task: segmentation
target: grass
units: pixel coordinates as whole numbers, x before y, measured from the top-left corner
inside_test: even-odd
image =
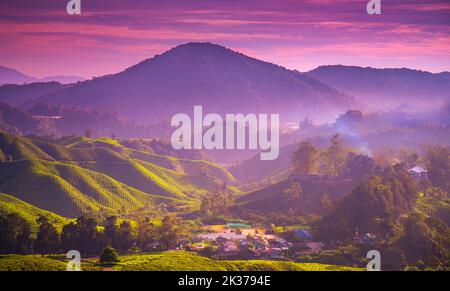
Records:
[[[75,217],[80,214],[95,211],[104,211],[108,213],[117,213],[121,211],[132,211],[141,207],[146,203],[154,201],[152,196],[120,182],[106,175],[74,165],[66,163],[38,160],[27,160],[14,162],[0,163],[0,191],[7,193],[35,206],[66,217]]]
[[[359,270],[361,269],[349,267],[310,263],[299,263],[280,261],[256,260],[220,261],[213,260],[205,257],[200,256],[194,253],[179,251],[171,251],[161,253],[141,255],[132,255],[120,257],[120,262],[113,267],[114,270],[139,271],[230,271],[320,271],[343,270]]]
[[[210,259],[193,253],[181,251],[169,251],[167,252],[148,254],[140,254],[121,256],[119,262],[111,266],[115,271],[359,271],[364,269],[350,267],[324,264],[310,263],[298,263],[282,261],[255,260],[219,261]],[[64,255],[54,255],[46,257],[42,257],[37,255],[2,255],[0,258],[0,271],[62,271],[66,270],[66,264],[67,260]],[[100,270],[104,267],[98,264],[98,259],[91,259],[82,261],[82,270],[89,271],[95,271]]]
[[[0,271],[66,271],[66,264],[60,261],[55,260],[48,258],[35,255],[29,255],[25,256],[17,255],[2,255],[0,258]]]
[[[206,193],[220,189],[221,179],[232,185],[234,178],[224,167],[205,161],[197,160],[193,161],[158,155],[125,147],[116,140],[107,138],[91,139],[72,137],[58,140],[54,143],[49,143],[4,133],[0,133],[0,192],[5,192],[37,207],[67,217],[75,217],[81,214],[96,212],[103,212],[116,215],[120,212],[131,212],[147,204],[174,203],[182,211],[198,209],[201,197]],[[239,193],[236,188],[229,186],[230,192]]]
[[[55,256],[43,257],[39,255],[0,255],[0,271],[66,271],[67,267],[67,259],[61,255]],[[87,262],[81,262],[81,269],[85,271],[100,271],[102,268],[93,263]]]

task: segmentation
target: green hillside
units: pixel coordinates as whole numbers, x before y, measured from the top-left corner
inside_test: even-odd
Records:
[[[67,267],[67,263],[65,260],[64,256],[52,257],[43,257],[39,255],[0,255],[0,271],[66,271]],[[81,262],[81,269],[87,271],[97,271],[101,270],[101,268],[90,263]]]
[[[171,251],[162,253],[129,255],[120,257],[120,262],[113,266],[113,269],[119,271],[361,271],[361,269],[350,267],[333,265],[309,263],[297,263],[281,261],[252,260],[250,261],[217,261],[191,253],[179,251]],[[25,270],[30,271],[64,271],[66,268],[65,258],[63,256],[45,257],[30,255],[26,256],[14,255],[7,255],[5,256],[0,256],[0,271],[8,270],[15,271]],[[96,260],[89,260],[89,262],[82,263],[82,270],[88,271],[101,269]]]
[[[203,160],[190,160],[158,155],[125,147],[117,140],[104,138],[94,140],[74,137],[59,140],[53,143],[0,133],[0,191],[7,193],[35,206],[68,217],[75,217],[83,213],[100,212],[115,214],[132,211],[149,204],[154,205],[161,203],[175,205],[182,209],[190,209],[198,207],[201,196],[208,192],[217,190],[225,183],[230,191],[237,194],[238,190],[232,186],[235,182],[234,177],[223,167]]]
[[[358,269],[350,267],[308,263],[297,263],[281,261],[254,260],[246,261],[218,261],[203,257],[193,253],[178,251],[171,251],[162,253],[143,255],[136,255],[122,256],[119,263],[113,267],[115,270],[136,271],[227,271],[301,271],[358,270]]]
[[[350,193],[354,187],[358,184],[358,180],[336,178],[318,177],[312,176],[297,179],[293,182],[288,178],[274,184],[240,196],[236,199],[236,203],[244,209],[267,211],[285,211],[292,208],[303,213],[312,214],[317,214],[320,210],[320,204],[321,198],[326,194],[332,201]],[[292,200],[284,199],[284,191],[291,186],[294,182],[299,184],[301,188],[300,198]]]
[[[62,226],[68,223],[68,219],[44,210],[40,209],[22,201],[19,199],[7,194],[0,193],[0,214],[8,214],[13,213],[17,214],[23,218],[29,223],[31,227],[33,232],[36,233],[38,228],[37,219],[41,216],[46,216],[53,225],[58,229],[62,229]]]
[[[129,212],[144,206],[147,202],[156,202],[155,198],[167,200],[167,198],[154,196],[143,192],[120,182],[106,175],[71,164],[40,160],[25,160],[0,163],[0,191],[11,194],[20,199],[35,206],[66,217],[76,217],[82,213],[102,211],[108,213],[117,213],[121,211]]]

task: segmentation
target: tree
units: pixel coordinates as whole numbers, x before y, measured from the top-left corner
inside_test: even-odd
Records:
[[[150,244],[154,243],[156,240],[156,230],[153,224],[151,223],[150,218],[146,217],[145,218],[138,221],[137,230],[137,240],[136,242],[138,247],[142,250],[147,250]]]
[[[87,218],[82,216],[77,218],[78,238],[78,249],[81,253],[86,254],[94,254],[98,253],[100,247],[99,242],[99,233],[97,228],[97,224],[96,220],[92,218]]]
[[[206,216],[211,216],[216,217],[220,215],[228,213],[228,209],[232,204],[233,200],[231,194],[225,190],[226,186],[219,190],[211,193],[207,193],[202,199],[201,204],[201,209]]]
[[[344,168],[344,176],[350,178],[359,179],[363,179],[367,178],[376,174],[378,170],[378,168],[375,163],[374,159],[366,155],[350,153],[347,158],[346,164]]]
[[[117,249],[119,246],[119,242],[118,244],[119,238],[119,229],[117,225],[117,217],[115,216],[110,216],[106,218],[104,233],[104,234],[107,241],[107,244],[112,246],[112,247]]]
[[[102,236],[99,232],[97,228],[97,221],[93,218],[88,218],[84,216],[77,217],[76,223],[72,222],[64,226],[61,233],[61,245],[64,250],[77,250],[84,254],[90,254],[90,255],[98,253],[101,248],[106,244]]]
[[[63,226],[61,233],[61,247],[63,251],[63,252],[67,252],[71,250],[77,250],[78,248],[79,235],[78,234],[78,229],[77,225],[73,222],[70,222],[70,223]]]
[[[323,194],[320,201],[320,210],[323,214],[327,215],[332,211],[334,206],[332,201],[328,195],[329,194]]]
[[[181,224],[181,220],[174,214],[169,214],[163,218],[161,227],[158,230],[158,238],[161,243],[166,249],[170,249],[174,248],[180,239],[184,237],[185,232]]]
[[[295,181],[291,183],[289,187],[283,190],[283,196],[282,198],[284,202],[291,202],[298,201],[302,192],[302,189],[300,183],[296,181]]]
[[[450,193],[450,146],[444,146],[436,145],[426,147],[426,154],[428,173],[429,178],[435,187],[437,186]]]
[[[107,264],[114,263],[119,261],[119,257],[116,251],[113,247],[109,246],[105,247],[99,257],[99,262],[103,264]]]
[[[299,147],[294,153],[292,161],[294,168],[296,174],[303,175],[308,174],[312,174],[316,171],[318,156],[318,152],[312,144],[311,142],[307,141],[301,143]]]
[[[37,220],[39,224],[39,229],[35,243],[35,252],[39,253],[43,255],[45,254],[49,254],[53,253],[57,251],[60,243],[60,238],[58,233],[55,227],[49,222],[48,218],[44,216],[40,216]]]
[[[31,251],[30,226],[27,221],[15,213],[0,216],[0,253],[5,254],[13,254],[11,253],[23,254],[30,253]]]
[[[339,134],[335,134],[330,141],[331,145],[327,150],[325,154],[327,163],[327,174],[334,176],[338,176],[341,175],[344,169],[348,153],[341,137]]]
[[[119,250],[123,252],[124,252],[131,248],[134,239],[133,234],[133,230],[131,225],[129,221],[123,221],[120,226],[119,229],[118,238],[118,242]]]
[[[404,169],[397,167],[388,167],[383,171],[382,176],[374,176],[360,183],[349,195],[345,196],[329,215],[325,216],[320,222],[316,228],[324,240],[338,240],[351,239],[354,229],[359,229],[361,233],[372,232],[384,234],[386,238],[393,230],[395,222],[399,220],[402,216],[411,211],[418,194],[417,187],[412,179]]]

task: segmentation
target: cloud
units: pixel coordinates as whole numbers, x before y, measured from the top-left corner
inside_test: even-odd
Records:
[[[198,0],[132,1],[111,1],[107,0],[83,1],[82,16],[68,16],[65,12],[65,1],[57,0],[28,1],[24,0],[0,1],[0,58],[10,66],[23,69],[36,75],[59,74],[94,75],[111,73],[178,44],[193,41],[207,41],[216,42],[244,52],[254,52],[254,57],[262,57],[288,67],[302,69],[311,65],[348,60],[352,55],[355,61],[375,66],[381,63],[399,67],[411,64],[435,71],[449,70],[448,35],[450,16],[449,3],[445,1],[427,0],[408,2],[397,0],[383,1],[381,16],[369,16],[365,11],[366,0],[310,0],[306,1],[288,0],[269,1],[234,0],[224,1],[214,0],[202,1]],[[68,55],[74,60],[81,60],[68,62]],[[35,60],[30,57],[39,54]],[[405,53],[409,54],[405,63]]]

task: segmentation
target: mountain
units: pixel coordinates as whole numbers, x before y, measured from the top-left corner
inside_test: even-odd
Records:
[[[85,213],[100,212],[114,214],[121,212],[130,212],[147,206],[154,210],[160,204],[164,204],[174,211],[186,209],[199,204],[201,198],[205,193],[219,189],[225,184],[234,185],[234,178],[225,168],[203,160],[191,160],[159,155],[126,147],[115,140],[106,138],[95,140],[83,138],[68,138],[52,142],[47,142],[4,133],[0,133],[0,192],[10,195],[41,209],[66,217],[73,217]],[[233,186],[227,186],[232,193],[239,192]]]
[[[33,100],[41,96],[56,92],[62,89],[66,86],[56,82],[49,82],[45,83],[41,82],[36,82],[34,83],[26,84],[22,85],[12,84],[6,84],[0,87],[0,102],[7,103],[14,106],[17,106],[25,102]]]
[[[350,94],[359,100],[367,104],[373,109],[386,109],[394,106],[405,105],[412,108],[428,108],[437,106],[450,101],[450,80],[448,72],[434,74],[429,72],[404,68],[400,69],[382,69],[366,68],[354,66],[333,65],[331,66],[321,66],[305,74],[343,92]]]
[[[148,127],[136,124],[129,121],[123,120],[116,114],[109,112],[103,112],[78,108],[62,108],[40,103],[28,110],[23,109],[0,102],[0,130],[13,134],[32,135],[55,136],[80,135],[84,135],[88,129],[92,132],[93,136],[115,136],[123,138],[129,137],[138,138],[156,136],[158,131],[155,127]]]
[[[203,105],[204,112],[229,113],[257,113],[261,112],[280,113],[282,119],[298,120],[301,113],[323,118],[336,114],[356,105],[352,98],[306,75],[249,57],[221,46],[208,43],[188,43],[174,48],[162,54],[146,60],[119,73],[79,83],[63,90],[39,98],[26,105],[31,106],[36,102],[94,108],[114,111],[127,118],[147,122],[154,122],[170,118],[178,112],[191,113],[194,105]]]
[[[0,85],[9,84],[14,84],[19,85],[37,82],[45,83],[52,82],[57,82],[61,84],[69,84],[78,82],[86,80],[84,78],[77,76],[49,76],[41,79],[30,76],[11,68],[0,66]]]
[[[450,80],[450,72],[440,72],[442,73],[438,73],[437,75],[448,80]]]
[[[61,84],[70,84],[84,81],[87,79],[77,76],[49,76],[38,80],[41,82],[57,82]]]
[[[31,76],[29,76],[18,71],[14,69],[1,66],[0,67],[0,85],[7,84],[20,84],[36,82],[38,80],[37,79]]]

